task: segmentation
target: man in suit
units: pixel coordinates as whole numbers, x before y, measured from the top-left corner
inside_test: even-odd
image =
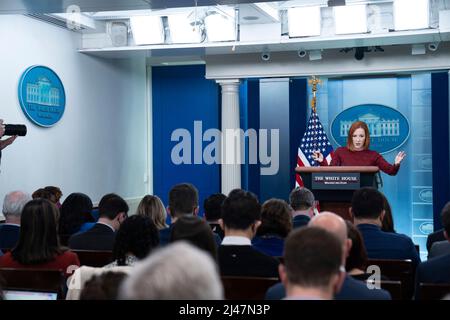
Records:
[[[447,238],[445,234],[445,229],[442,230],[442,235],[443,239],[441,240],[436,240],[437,236],[433,237],[435,241],[431,242],[430,248],[428,248],[428,259],[443,255],[448,254],[450,253],[450,242],[446,240],[448,239]],[[441,221],[444,226],[444,215],[446,218],[449,214],[450,210],[450,202],[448,202],[444,207],[441,212]],[[427,240],[427,247],[428,245],[428,240],[433,239],[429,237],[433,234],[430,234]]]
[[[418,299],[420,298],[420,283],[450,283],[450,254],[446,254],[441,256],[438,256],[420,264],[417,269],[416,276],[416,289],[415,298]],[[450,202],[448,202],[442,211],[442,221],[444,228],[444,235],[450,243]]]
[[[351,249],[352,243],[351,239],[348,238],[347,227],[344,220],[336,214],[329,212],[322,212],[321,214],[313,217],[307,227],[314,227],[321,228],[335,235],[339,239],[342,249],[341,265],[344,266]],[[335,295],[335,300],[390,300],[391,298],[390,294],[386,291],[381,289],[369,289],[367,285],[363,281],[357,280],[346,274],[341,288]],[[271,300],[276,300],[284,298],[285,294],[285,290],[283,284],[276,284],[269,289],[266,294],[266,299]]]
[[[297,187],[290,192],[289,199],[290,205],[293,210],[292,214],[293,228],[298,228],[307,225],[310,220],[314,215],[314,207],[315,199],[313,193],[308,189],[304,187]]]
[[[434,232],[428,235],[427,239],[426,248],[427,246],[427,250],[429,253],[432,247],[432,246],[435,242],[446,241],[444,234],[444,229],[440,229],[440,230]]]
[[[31,196],[25,192],[19,191],[14,191],[7,194],[4,199],[3,206],[3,213],[6,219],[5,223],[0,225],[0,248],[9,249],[13,248],[16,244],[19,238],[20,230],[21,213],[26,203],[32,200]]]
[[[285,243],[284,256],[284,262],[279,267],[280,278],[286,290],[286,299],[293,300],[330,300],[334,298],[335,293],[339,292],[345,276],[345,268],[341,266],[343,253],[340,241],[335,235],[321,228],[315,227],[308,227],[295,230],[288,236]]]
[[[227,276],[244,276],[267,277],[278,277],[278,260],[259,251],[252,247],[251,241],[261,223],[261,207],[255,195],[244,190],[236,189],[231,191],[225,200],[222,205],[222,217],[219,221],[224,232],[225,236],[218,250],[218,261],[221,274]]]
[[[186,183],[174,185],[169,192],[169,204],[167,210],[171,218],[171,224],[173,225],[180,216],[185,215],[198,215],[198,192],[196,188],[192,184]],[[160,245],[165,245],[169,243],[171,228],[170,226],[160,230]]]
[[[385,232],[381,230],[382,222],[385,214],[383,198],[382,194],[374,188],[364,187],[354,192],[351,205],[350,212],[354,217],[355,224],[362,235],[369,259],[388,259],[401,260],[408,259],[412,260],[413,265],[416,266],[420,263],[420,257],[411,239],[407,236],[402,234]]]
[[[169,204],[167,210],[171,218],[172,225],[176,222],[178,218],[184,215],[198,215],[199,210],[198,203],[198,191],[194,185],[187,183],[176,184],[170,191],[169,194]],[[165,228],[160,230],[160,245],[165,245],[169,243],[170,234],[171,230],[171,226]],[[220,245],[221,239],[218,234],[214,233],[214,239],[218,247]]]
[[[69,239],[69,247],[74,250],[103,250],[108,251],[113,249],[116,233],[120,226],[127,217],[127,215],[129,208],[125,200],[116,194],[107,194],[100,200],[99,207],[99,218],[97,223],[92,228],[87,231],[73,235]]]
[[[221,206],[226,197],[223,193],[218,193],[216,194],[211,194],[208,198],[204,200],[204,217],[207,222],[210,226],[212,230],[216,233],[223,239],[224,233],[219,224],[219,220],[221,217]]]

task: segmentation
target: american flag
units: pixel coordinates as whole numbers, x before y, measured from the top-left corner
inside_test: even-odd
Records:
[[[304,166],[306,167],[311,166],[319,166],[319,163],[313,160],[312,156],[314,150],[320,150],[326,160],[330,163],[332,158],[333,148],[329,141],[321,123],[317,114],[313,109],[308,122],[307,127],[298,149],[297,163],[297,167]],[[299,174],[296,174],[296,187],[300,186],[303,187],[304,185],[302,180]]]

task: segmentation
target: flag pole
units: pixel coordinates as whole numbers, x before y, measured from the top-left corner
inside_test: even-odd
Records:
[[[308,83],[313,86],[312,87],[313,97],[311,101],[311,106],[314,113],[316,113],[316,96],[317,86],[318,84],[322,84],[322,81],[318,78],[316,76],[312,76],[312,78],[308,80]]]

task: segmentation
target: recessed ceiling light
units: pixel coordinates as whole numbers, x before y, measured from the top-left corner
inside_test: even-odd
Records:
[[[255,16],[246,16],[242,18],[243,20],[252,21],[259,20],[259,17]]]

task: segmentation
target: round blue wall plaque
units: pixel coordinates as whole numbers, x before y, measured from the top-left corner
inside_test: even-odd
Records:
[[[25,70],[20,79],[18,91],[19,101],[22,109],[26,116],[34,123],[43,127],[51,127],[61,119],[65,109],[66,98],[63,84],[57,74],[49,68],[44,66],[31,66]]]

